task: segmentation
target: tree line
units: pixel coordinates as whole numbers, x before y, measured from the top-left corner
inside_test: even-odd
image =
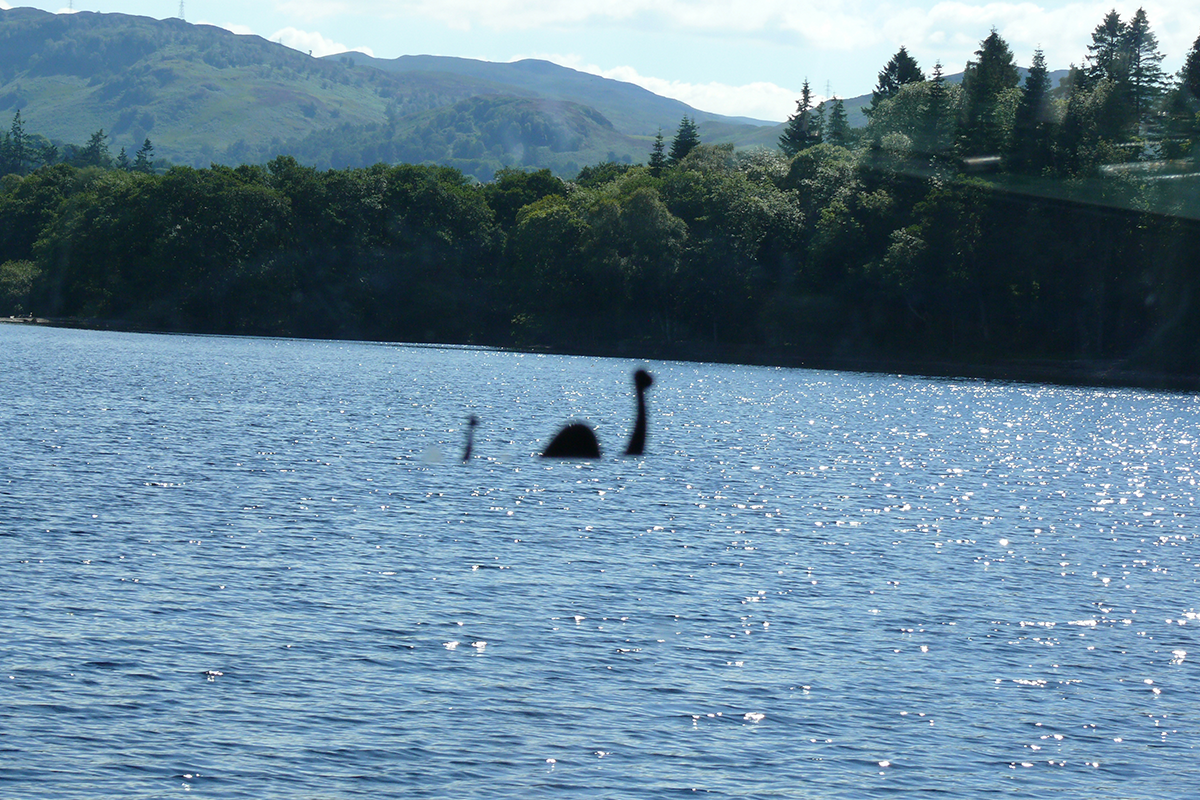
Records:
[[[1153,147],[1093,131],[1068,139],[1066,105],[1091,106],[1117,91],[1110,77],[1085,75],[1098,56],[1072,74],[1071,90],[1090,94],[1087,101],[1061,95],[1063,116],[1039,118],[1047,142],[1027,157],[1015,144],[1023,92],[980,54],[960,88],[932,80],[881,82],[867,128],[844,141],[830,141],[831,129],[812,124],[794,152],[703,144],[694,121],[685,117],[670,146],[659,133],[645,166],[608,162],[584,168],[571,182],[541,171],[502,170],[483,185],[449,167],[404,164],[321,171],[283,155],[261,165],[144,171],[57,163],[6,176],[0,186],[0,313],[83,319],[146,329],[404,341],[472,343],[581,352],[805,363],[892,363],[915,360],[981,364],[1075,360],[1102,361],[1159,373],[1200,373],[1199,179],[1147,169],[1154,146],[1194,160],[1190,140],[1161,135]],[[1152,125],[1179,132],[1195,122],[1196,94],[1169,101],[1169,88],[1152,108],[1189,108],[1194,122],[1161,110],[1117,133],[1144,138]],[[971,84],[1000,86],[989,109],[968,112]],[[980,48],[1002,52],[994,32]],[[1086,155],[1068,154],[1071,141],[1084,142]],[[1048,157],[1038,172],[1028,159]]]
[[[154,146],[148,137],[131,159],[123,146],[114,159],[107,142],[108,137],[102,128],[91,135],[87,144],[81,146],[69,144],[62,147],[39,134],[27,134],[21,112],[16,110],[9,129],[0,140],[0,175],[24,175],[38,168],[61,163],[79,167],[94,167],[115,168],[148,173],[154,170]]]
[[[778,146],[788,155],[823,142],[850,147],[862,145],[903,153],[908,160],[935,167],[940,162],[970,160],[973,165],[1029,176],[1076,178],[1121,165],[1196,158],[1200,126],[1200,36],[1192,46],[1179,73],[1170,77],[1160,68],[1164,57],[1144,9],[1139,8],[1130,21],[1111,10],[1093,32],[1082,66],[1073,65],[1058,87],[1052,87],[1043,52],[1036,49],[1024,82],[1008,45],[994,29],[981,43],[958,86],[946,82],[940,61],[928,77],[903,46],[884,67],[865,112],[869,125],[860,131],[848,127],[842,102],[836,97],[816,105],[807,81]]]

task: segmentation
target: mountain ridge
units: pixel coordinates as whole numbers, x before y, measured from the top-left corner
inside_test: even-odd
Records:
[[[548,168],[563,177],[573,177],[581,167],[606,161],[643,163],[658,132],[670,139],[683,115],[696,120],[703,142],[774,148],[786,124],[706,112],[631,83],[607,78],[538,59],[496,63],[452,56],[408,55],[383,60],[355,51],[316,58],[259,36],[181,20],[96,12],[56,14],[31,8],[0,9],[0,113],[21,111],[27,131],[61,145],[80,145],[100,129],[107,133],[110,150],[133,152],[149,137],[160,161],[191,165],[263,163],[283,153],[322,169],[364,166],[381,161],[447,164],[486,181],[500,168]],[[843,100],[851,126],[866,124],[861,109],[870,102],[870,94]]]
[[[365,165],[387,157],[451,164],[485,181],[499,167],[548,167],[565,176],[580,167],[606,160],[637,162],[644,160],[659,127],[669,137],[684,114],[697,118],[707,142],[735,141],[763,129],[768,123],[704,112],[640,87],[541,61],[498,63],[438,56],[405,56],[388,61],[353,52],[318,59],[266,39],[181,20],[89,12],[60,15],[29,8],[0,9],[0,113],[20,111],[28,132],[62,144],[83,144],[96,130],[105,130],[111,150],[133,152],[149,137],[162,161],[192,165],[257,163],[285,153],[319,166],[335,168]],[[440,119],[451,127],[433,131],[430,119]]]

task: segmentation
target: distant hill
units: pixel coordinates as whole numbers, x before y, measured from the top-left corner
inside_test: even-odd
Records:
[[[507,94],[583,103],[594,108],[612,122],[616,129],[634,136],[653,136],[659,128],[673,132],[684,114],[694,117],[698,123],[715,123],[722,126],[757,128],[778,123],[742,117],[729,117],[697,110],[677,100],[661,97],[637,85],[581,72],[549,62],[533,59],[507,63],[488,62],[455,57],[416,55],[387,60],[371,58],[360,53],[349,53],[326,58],[365,64],[393,74],[448,73],[484,82],[500,88]]]
[[[603,160],[643,162],[659,127],[669,139],[684,114],[696,118],[705,142],[739,142],[770,123],[707,113],[637,87],[537,60],[503,64],[430,56],[409,56],[388,61],[353,53],[317,59],[265,39],[180,20],[85,12],[57,15],[30,8],[0,10],[0,115],[20,110],[27,131],[60,143],[83,144],[98,128],[107,132],[113,155],[122,147],[132,154],[149,136],[159,159],[185,164],[262,162],[284,152],[319,167],[338,168],[398,160],[452,164],[486,181],[499,166],[548,167],[565,176]]]
[[[83,12],[57,15],[31,8],[0,10],[0,116],[20,110],[27,130],[61,144],[84,144],[98,128],[108,133],[110,151],[134,153],[149,136],[160,160],[191,165],[261,163],[283,153],[320,168],[340,168],[399,161],[448,164],[486,181],[500,167],[549,168],[566,178],[601,161],[643,162],[659,129],[669,141],[684,114],[696,119],[703,142],[775,148],[785,124],[708,113],[637,86],[537,60],[498,63],[425,54],[379,60],[356,52],[317,59],[257,36],[236,35],[224,28],[137,16]],[[870,94],[843,100],[851,126],[860,127]]]

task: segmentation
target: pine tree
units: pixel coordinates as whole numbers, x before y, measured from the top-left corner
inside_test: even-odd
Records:
[[[47,143],[38,154],[38,158],[41,164],[45,166],[49,166],[58,163],[60,155],[57,145],[51,143]]]
[[[1020,76],[1008,46],[994,28],[976,52],[977,61],[968,63],[963,77],[963,117],[959,132],[959,146],[962,155],[997,155],[1004,151],[1007,131],[999,113],[1004,93],[1018,85]]]
[[[825,139],[825,133],[828,127],[827,118],[827,109],[828,101],[822,101],[810,115],[809,120],[809,145],[811,146],[822,143]]]
[[[1050,79],[1043,52],[1040,48],[1035,51],[1031,68],[1025,81],[1015,117],[1010,158],[1013,170],[1037,173],[1050,165],[1052,136],[1050,109]]]
[[[1089,54],[1087,58],[1088,64],[1085,71],[1089,84],[1093,86],[1101,80],[1106,79],[1117,82],[1124,80],[1128,67],[1123,51],[1123,45],[1126,35],[1127,27],[1116,11],[1112,10],[1105,17],[1102,23],[1092,33],[1092,44],[1088,46]]]
[[[131,163],[126,152],[126,150],[122,145],[115,163],[115,167],[120,170],[129,171],[131,167]]]
[[[811,125],[812,96],[808,80],[804,80],[801,97],[797,102],[797,108],[796,113],[790,116],[784,131],[779,138],[779,147],[789,159],[797,153],[813,144]]]
[[[694,120],[685,115],[682,119],[669,151],[669,164],[676,164],[683,160],[696,146],[700,144],[700,139],[697,126]]]
[[[1200,90],[1200,37],[1197,37],[1179,72],[1165,102],[1167,138],[1164,144],[1164,153],[1169,159],[1190,154],[1200,159]]]
[[[106,141],[107,137],[102,128],[92,134],[87,145],[79,152],[77,157],[79,166],[85,166],[110,167],[112,160]]]
[[[1195,109],[1200,102],[1200,36],[1198,36],[1185,59],[1184,65],[1177,76],[1177,85],[1183,97],[1184,101]]]
[[[22,122],[19,109],[15,114],[9,132],[5,133],[0,143],[0,176],[11,174],[24,174],[27,170],[28,162],[32,156]]]
[[[1127,27],[1122,42],[1122,50],[1126,65],[1126,73],[1128,84],[1128,93],[1134,119],[1140,122],[1147,122],[1155,102],[1163,93],[1166,83],[1166,74],[1160,67],[1165,55],[1158,51],[1157,37],[1151,32],[1145,10],[1140,7]]]
[[[905,47],[901,46],[899,50],[885,66],[884,70],[878,73],[877,87],[873,90],[871,104],[864,109],[864,114],[869,117],[879,106],[882,102],[895,96],[902,86],[911,83],[920,83],[925,81],[926,77],[915,60],[907,52]]]
[[[650,173],[657,178],[661,175],[663,170],[667,168],[666,145],[662,140],[662,128],[659,128],[659,132],[654,135],[654,144],[650,150]]]
[[[133,171],[145,173],[151,173],[153,170],[153,163],[151,159],[154,152],[154,147],[149,138],[146,137],[142,146],[137,152],[132,167]]]
[[[840,98],[834,97],[832,107],[829,115],[828,130],[825,140],[830,144],[846,148],[851,142],[851,132],[843,102]]]
[[[649,159],[649,169],[653,177],[659,177],[667,165],[667,160],[665,154],[665,146],[661,128],[657,132]]]
[[[14,114],[8,138],[8,156],[11,166],[11,171],[21,174],[25,172],[26,163],[29,157],[27,137],[24,130],[24,126],[19,109]]]
[[[933,155],[943,152],[949,146],[951,122],[948,91],[946,87],[942,64],[938,60],[935,64],[930,82],[928,101],[923,112],[920,130],[916,147],[918,151]]]

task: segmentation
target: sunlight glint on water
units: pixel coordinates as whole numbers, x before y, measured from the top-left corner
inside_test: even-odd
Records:
[[[1196,651],[1200,651],[1195,469],[1200,406],[1192,395],[966,382],[683,363],[654,363],[647,456],[619,457],[632,420],[631,362],[367,344],[110,334],[0,326],[5,445],[0,462],[0,787],[18,797],[596,797],[872,797],[934,789],[962,796],[1161,798],[1200,784]],[[599,463],[546,462],[533,456],[569,418],[591,421],[606,452]],[[472,462],[459,462],[470,413],[480,416]]]

